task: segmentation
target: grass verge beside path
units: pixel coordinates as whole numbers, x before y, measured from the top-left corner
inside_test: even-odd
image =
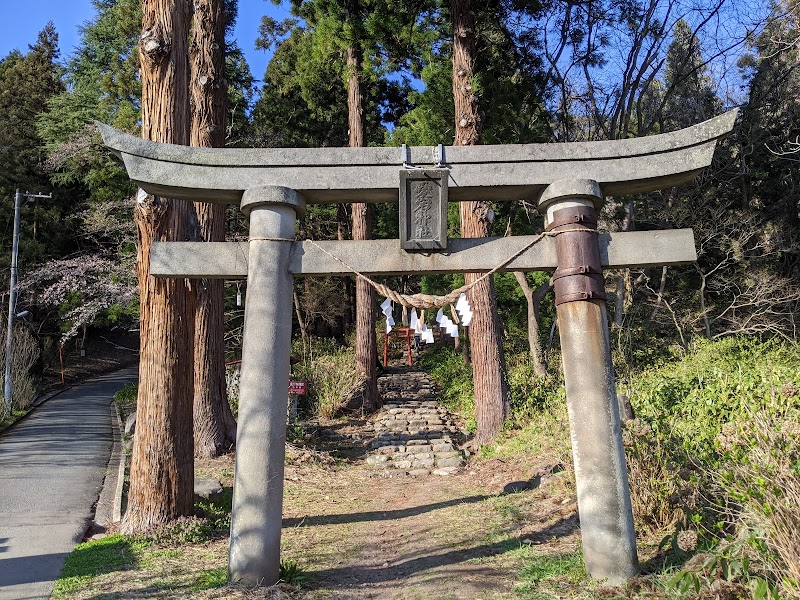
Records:
[[[24,410],[13,410],[12,413],[3,418],[0,422],[0,433],[1,433],[13,425],[28,414],[33,410],[33,406],[29,408]]]

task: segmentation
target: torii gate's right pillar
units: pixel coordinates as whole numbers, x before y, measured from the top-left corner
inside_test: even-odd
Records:
[[[557,181],[549,185],[540,198],[538,209],[544,213],[548,231],[566,231],[556,237],[558,268],[553,276],[567,400],[585,567],[591,576],[616,585],[638,573],[638,562],[629,486],[621,434],[620,417],[611,358],[603,279],[597,240],[597,211],[605,200],[597,181],[575,179]]]

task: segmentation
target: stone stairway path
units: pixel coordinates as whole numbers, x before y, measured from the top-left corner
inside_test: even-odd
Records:
[[[375,434],[367,461],[373,468],[383,470],[387,475],[402,472],[415,476],[439,475],[443,476],[452,474],[465,464],[464,455],[458,448],[467,436],[456,424],[447,410],[436,401],[436,388],[431,378],[418,367],[397,366],[388,368],[377,381],[385,405],[372,422]]]

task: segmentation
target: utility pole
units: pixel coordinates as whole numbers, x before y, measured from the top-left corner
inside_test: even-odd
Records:
[[[21,216],[21,206],[23,198],[52,198],[52,194],[46,195],[40,194],[22,193],[18,188],[15,195],[14,212],[14,221],[10,278],[9,303],[7,328],[4,397],[5,408],[10,413],[12,406],[12,381],[13,347],[13,327],[16,314],[18,267],[19,235]]]

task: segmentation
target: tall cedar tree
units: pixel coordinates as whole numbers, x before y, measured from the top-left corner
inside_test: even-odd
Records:
[[[500,339],[500,327],[496,309],[493,278],[487,278],[475,285],[467,295],[474,312],[470,330],[470,348],[472,356],[477,428],[475,444],[485,444],[491,442],[500,431],[510,409],[504,354]],[[453,42],[452,66],[453,70],[453,92],[455,111],[455,145],[477,145],[479,141],[483,123],[477,94],[473,83],[475,59],[475,16],[468,0],[452,0]],[[485,201],[466,201],[459,205],[462,237],[486,237],[490,235],[493,219],[492,203]],[[467,284],[473,283],[480,275],[468,272],[464,277]]]
[[[204,279],[196,282],[194,402],[194,455],[200,458],[217,457],[235,445],[236,425],[227,400],[224,359],[224,284],[222,280]],[[191,117],[190,145],[202,147],[223,147],[225,143],[227,100],[227,85],[225,75],[225,39],[226,17],[224,0],[195,0],[190,42],[190,95]],[[197,202],[195,207],[201,241],[225,242],[225,208],[222,204]]]
[[[380,400],[377,385],[377,375],[376,368],[377,360],[375,298],[374,290],[368,282],[360,278],[356,282],[356,368],[365,378],[363,410],[371,412],[378,408]],[[361,37],[358,33],[360,18],[358,0],[347,0],[345,4],[345,21],[351,34],[347,50],[347,75],[349,142],[350,147],[366,147],[365,136],[363,98],[360,75],[362,59]],[[354,240],[366,240],[372,238],[372,207],[365,203],[353,203],[352,208],[352,236]]]
[[[187,241],[190,237],[193,208],[192,203],[147,195],[140,191],[135,208],[135,220],[138,232],[137,276],[139,281],[141,315],[139,385],[137,408],[137,428],[131,466],[128,508],[121,528],[127,533],[148,531],[173,520],[193,513],[193,440],[192,435],[194,294],[185,280],[150,277],[149,252],[154,241]],[[141,120],[143,139],[176,144],[187,144],[189,125],[187,42],[189,38],[188,3],[183,0],[142,0],[142,33],[139,43],[142,86]]]

